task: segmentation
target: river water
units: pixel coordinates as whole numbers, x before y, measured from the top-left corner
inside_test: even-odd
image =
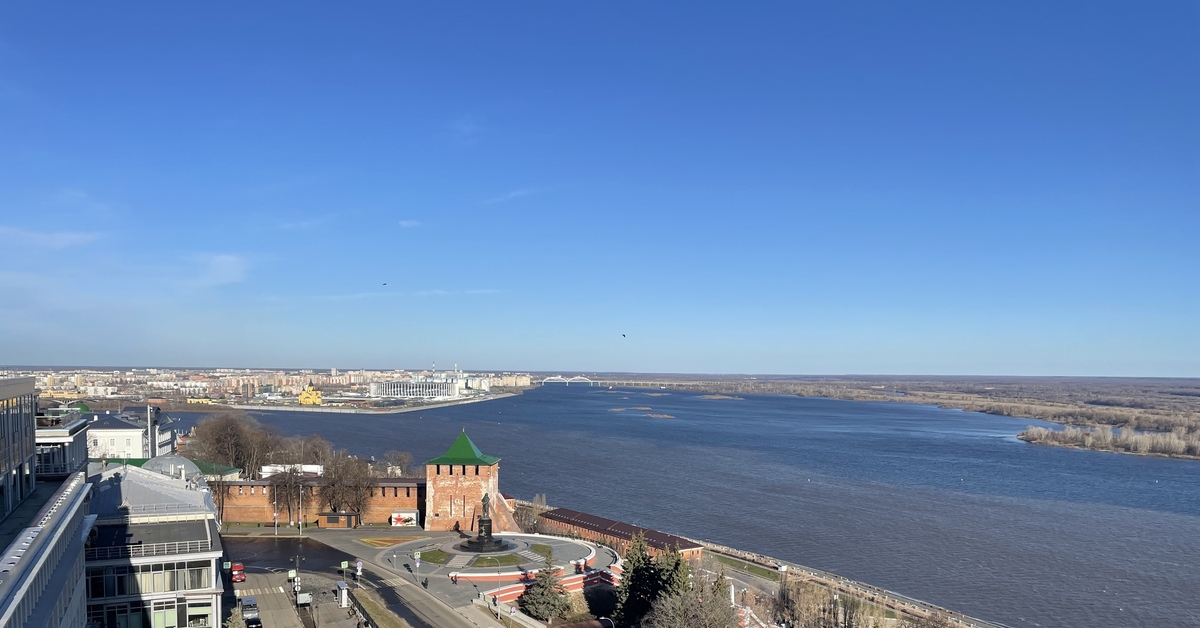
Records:
[[[768,555],[827,570],[975,616],[1013,626],[1200,626],[1200,462],[1034,446],[1014,438],[1026,426],[1046,423],[900,403],[856,402],[769,395],[717,400],[691,393],[550,385],[511,398],[402,414],[380,415],[285,412],[254,413],[259,420],[289,434],[318,434],[355,454],[379,456],[392,449],[412,451],[418,461],[441,455],[464,427],[483,452],[501,457],[500,490],[523,499],[544,492],[550,503]]]

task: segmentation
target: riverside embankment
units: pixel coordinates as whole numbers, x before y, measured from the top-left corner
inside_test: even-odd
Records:
[[[551,503],[790,561],[1012,627],[1041,625],[1122,628],[1132,625],[1200,625],[1200,600],[1192,594],[1200,576],[1200,466],[1193,461],[1031,446],[1015,436],[1034,421],[916,405],[741,394],[741,399],[704,399],[700,393],[600,388],[575,385],[535,388],[519,396],[494,401],[385,415],[255,411],[256,419],[287,434],[320,434],[339,448],[380,458],[388,450],[410,450],[418,461],[438,456],[464,427],[482,451],[501,457],[500,489],[527,498],[543,492]],[[648,417],[654,413],[672,414],[671,420]],[[648,406],[649,411],[609,410]]]

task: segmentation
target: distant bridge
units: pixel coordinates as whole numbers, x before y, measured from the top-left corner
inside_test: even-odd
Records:
[[[575,376],[570,378],[566,378],[560,375],[556,375],[541,379],[541,384],[550,383],[563,383],[569,386],[570,383],[586,383],[590,386],[595,385],[595,382],[584,376]]]

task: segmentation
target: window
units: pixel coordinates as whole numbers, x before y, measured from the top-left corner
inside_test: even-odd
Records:
[[[131,439],[126,439],[126,447],[130,447],[131,445]]]
[[[474,471],[475,475],[479,476],[479,465],[475,465]]]
[[[262,494],[265,496],[269,495],[268,494],[268,488],[269,487],[266,486],[262,487]]]
[[[440,475],[440,469],[441,465],[436,465],[436,475]]]
[[[249,494],[254,495],[256,491],[256,487],[255,486],[251,486],[251,490]]]
[[[406,497],[411,497],[411,487],[406,487]]]
[[[393,487],[393,497],[397,497],[398,495],[398,487]]]
[[[238,494],[241,495],[243,494],[244,488],[243,486],[239,485],[238,488]]]
[[[115,439],[109,439],[109,445],[111,446],[115,446]]]
[[[93,446],[99,447],[99,439],[93,439]]]

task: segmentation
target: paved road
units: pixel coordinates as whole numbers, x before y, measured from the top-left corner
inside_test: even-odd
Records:
[[[419,587],[401,577],[369,562],[364,554],[376,554],[368,547],[356,547],[351,536],[339,538],[335,532],[326,534],[336,547],[308,538],[261,536],[246,537],[224,536],[222,541],[231,560],[242,562],[246,567],[248,574],[284,574],[295,565],[294,556],[303,556],[300,566],[302,580],[305,573],[316,574],[334,580],[342,579],[339,569],[341,560],[349,561],[351,568],[345,578],[348,583],[374,588],[387,605],[390,610],[416,628],[477,628],[477,624],[468,621],[460,614]],[[353,566],[359,560],[364,560],[364,576],[360,579],[355,579]]]
[[[239,600],[244,597],[254,597],[259,607],[264,626],[275,628],[302,628],[302,624],[295,611],[290,594],[284,592],[286,575],[280,576],[267,572],[247,573],[247,581],[240,583],[236,583],[234,587]]]

